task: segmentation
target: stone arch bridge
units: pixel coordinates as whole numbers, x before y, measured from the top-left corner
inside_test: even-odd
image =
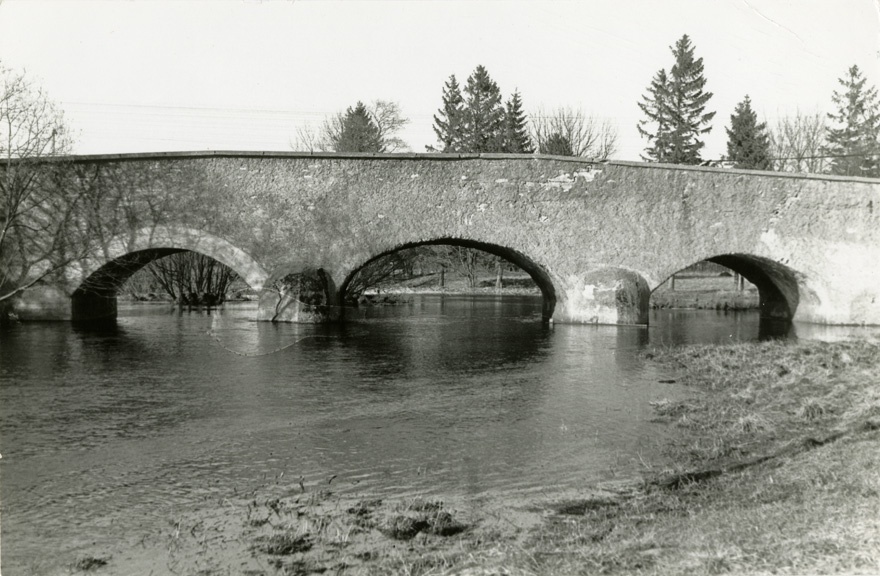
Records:
[[[474,246],[502,256],[529,272],[543,292],[545,316],[561,323],[646,324],[650,292],[674,273],[700,260],[710,260],[734,269],[758,287],[763,315],[823,324],[880,324],[880,180],[623,162],[593,162],[580,159],[526,155],[408,154],[364,155],[230,152],[73,156],[67,164],[78,180],[104,181],[128,208],[127,223],[97,245],[89,258],[71,264],[52,280],[25,292],[14,305],[21,319],[90,319],[116,316],[115,292],[122,281],[148,261],[183,249],[201,252],[233,267],[252,288],[262,292],[259,319],[305,321],[316,318],[294,293],[276,290],[282,277],[310,275],[324,286],[326,306],[338,311],[351,276],[372,259],[402,248],[433,242]]]

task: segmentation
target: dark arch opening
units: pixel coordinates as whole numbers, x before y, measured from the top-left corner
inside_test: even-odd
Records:
[[[796,275],[790,268],[777,262],[761,257],[745,254],[725,254],[707,258],[693,265],[678,271],[667,279],[661,286],[667,286],[671,281],[674,285],[675,279],[682,271],[700,269],[700,264],[706,262],[719,265],[739,275],[753,285],[758,291],[758,307],[763,318],[792,320],[797,309],[800,297]],[[727,281],[730,285],[730,290],[734,290],[735,276]],[[707,276],[719,275],[716,269],[708,271]],[[654,289],[655,294],[660,286]]]
[[[151,263],[178,254],[192,254],[197,255],[224,269],[229,270],[236,279],[243,281],[240,275],[226,265],[209,255],[195,251],[177,248],[151,248],[131,252],[107,262],[86,278],[74,292],[71,297],[71,306],[72,320],[79,322],[92,322],[116,319],[117,313],[117,296],[125,284],[135,275]],[[210,299],[200,294],[201,301],[194,300],[191,291],[177,299],[170,297],[166,299],[180,303],[211,305],[222,303],[222,299],[212,295]],[[203,271],[192,271],[193,274],[204,273]]]
[[[387,256],[406,250],[423,246],[439,246],[443,245],[456,246],[473,249],[497,256],[522,270],[532,279],[542,294],[542,316],[544,320],[548,320],[552,317],[556,302],[556,292],[552,281],[548,273],[542,267],[520,252],[509,248],[483,242],[457,238],[441,238],[427,241],[408,243],[382,253],[371,258],[349,274],[340,287],[339,292],[341,302],[348,300],[347,296],[353,281],[361,270]]]

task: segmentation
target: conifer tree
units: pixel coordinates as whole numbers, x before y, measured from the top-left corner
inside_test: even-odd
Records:
[[[445,84],[443,92],[443,106],[434,117],[434,129],[442,152],[465,152],[472,153],[495,152],[530,153],[535,149],[528,133],[527,118],[522,105],[522,98],[518,92],[514,92],[506,104],[502,102],[501,91],[483,66],[477,66],[469,77],[462,93],[453,74]]]
[[[484,67],[480,65],[474,71],[468,79],[464,90],[465,100],[462,151],[477,153],[502,151],[504,138],[504,118],[505,114],[500,90],[497,84],[491,78]]]
[[[638,131],[652,143],[646,150],[645,160],[681,164],[697,164],[701,162],[700,151],[705,145],[700,136],[711,131],[710,123],[716,112],[705,112],[706,105],[713,93],[704,91],[706,80],[703,74],[704,70],[702,58],[694,58],[694,48],[688,36],[684,34],[671,49],[676,60],[669,74],[663,68],[657,73],[649,86],[648,91],[639,106],[648,118],[639,122]]]
[[[342,118],[338,131],[331,136],[331,145],[333,150],[337,152],[384,152],[384,148],[381,133],[366,106],[360,100],[354,108],[349,107]]]
[[[540,142],[539,153],[541,154],[561,156],[574,156],[575,154],[572,145],[571,140],[560,132],[553,132]]]
[[[643,96],[643,101],[638,104],[648,118],[640,121],[637,127],[640,134],[650,142],[642,158],[647,161],[667,162],[671,155],[670,142],[670,135],[672,120],[669,107],[670,95],[669,81],[665,69],[660,69],[651,81],[647,94]],[[648,131],[652,122],[655,126],[653,132]]]
[[[866,88],[866,81],[858,67],[853,65],[839,82],[843,88],[842,92],[833,91],[832,100],[838,110],[834,113],[829,113],[828,118],[837,126],[826,128],[826,146],[822,148],[824,153],[831,157],[829,161],[831,174],[853,176],[880,177],[880,106],[877,101],[877,87]]]
[[[514,91],[511,97],[506,103],[504,120],[505,128],[503,151],[511,153],[533,153],[534,149],[528,130],[526,115],[523,109],[521,97],[518,91]]]
[[[443,92],[443,107],[438,111],[440,116],[434,115],[434,131],[441,145],[441,152],[456,152],[462,150],[464,111],[464,101],[458,83],[453,73],[445,84]]]
[[[766,123],[758,123],[756,114],[752,108],[750,99],[748,95],[737,105],[734,112],[731,116],[731,127],[726,129],[728,137],[727,148],[727,160],[734,163],[733,168],[767,170],[772,169],[772,163],[770,159],[770,140],[767,130]]]

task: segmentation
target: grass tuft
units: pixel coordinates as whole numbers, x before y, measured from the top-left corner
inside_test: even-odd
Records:
[[[414,499],[399,506],[399,512],[385,518],[378,526],[379,531],[387,536],[396,540],[410,540],[418,534],[423,533],[446,537],[458,534],[467,530],[469,526],[455,519],[452,514],[445,510],[442,502]]]
[[[293,555],[297,553],[306,552],[312,548],[312,544],[308,535],[297,535],[286,533],[278,533],[267,537],[259,537],[255,543],[254,548],[259,551],[267,554],[279,556]]]

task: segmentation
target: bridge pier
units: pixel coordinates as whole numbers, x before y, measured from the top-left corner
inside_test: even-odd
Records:
[[[75,322],[99,322],[117,319],[117,296],[115,290],[109,289],[89,291],[78,289],[73,294],[70,300],[71,320]]]
[[[648,321],[650,294],[650,290],[647,283],[640,275],[626,270],[609,268],[591,272],[581,277],[571,277],[563,288],[558,290],[556,306],[552,321],[562,323],[591,324],[646,325]]]

